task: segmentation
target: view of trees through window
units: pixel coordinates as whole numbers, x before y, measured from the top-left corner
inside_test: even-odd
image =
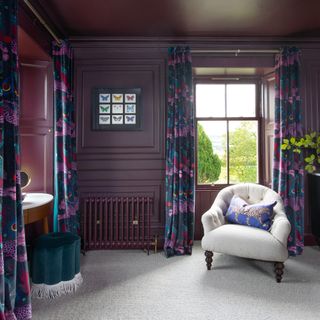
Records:
[[[198,184],[231,184],[241,182],[258,182],[258,119],[256,115],[256,84],[220,84],[196,84],[196,110],[197,132],[197,162],[198,166],[197,175]]]
[[[211,140],[205,132],[201,124],[198,124],[198,151],[199,149],[198,156],[198,175],[199,179],[197,179],[203,183],[211,183],[218,180],[220,176],[221,172],[221,166],[223,161],[219,157],[217,153],[214,153]]]

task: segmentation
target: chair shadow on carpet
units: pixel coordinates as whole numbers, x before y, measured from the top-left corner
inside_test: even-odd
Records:
[[[231,272],[232,270],[244,277],[248,277],[248,281],[250,278],[250,273],[253,272],[251,279],[252,282],[257,277],[259,277],[259,281],[273,281],[274,279],[273,262],[262,261],[258,260],[244,258],[222,254],[215,254],[212,269],[208,273],[221,272],[223,276],[233,276],[223,271]],[[302,262],[301,260],[293,260],[296,258],[290,258],[285,265],[284,274],[282,282],[287,283],[320,283],[316,274],[317,272],[316,267],[320,264],[315,264],[310,261],[306,261]],[[307,266],[311,269],[306,272],[301,272],[300,268],[305,269]],[[220,277],[220,273],[216,275],[212,275],[215,277]]]
[[[250,273],[250,269],[254,269],[261,274],[273,279],[274,278],[273,267],[273,263],[269,262],[261,261],[253,259],[244,258],[233,256],[223,255],[225,254],[221,254],[213,260],[212,271],[217,270],[226,270],[230,269],[237,270],[242,270]],[[222,260],[227,260],[228,260],[227,264]],[[223,264],[220,263],[223,262]]]

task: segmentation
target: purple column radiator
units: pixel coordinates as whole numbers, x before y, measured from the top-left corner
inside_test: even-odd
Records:
[[[149,253],[151,241],[150,230],[150,219],[153,208],[153,198],[140,196],[138,197],[90,197],[84,198],[84,203],[81,228],[84,250],[113,249],[124,249],[137,248],[146,249]]]

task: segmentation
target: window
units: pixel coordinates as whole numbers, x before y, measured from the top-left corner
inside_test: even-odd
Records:
[[[237,83],[221,82],[219,83],[197,83],[195,87],[196,99],[197,152],[197,185],[228,184],[232,184],[242,182],[259,182],[258,153],[258,143],[259,121],[257,109],[257,85],[254,83]]]

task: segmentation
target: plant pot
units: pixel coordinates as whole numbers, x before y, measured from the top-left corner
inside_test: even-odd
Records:
[[[311,230],[313,235],[315,236],[317,241],[320,247],[320,173],[309,173],[307,178],[308,188],[308,199],[309,209],[311,220]]]

